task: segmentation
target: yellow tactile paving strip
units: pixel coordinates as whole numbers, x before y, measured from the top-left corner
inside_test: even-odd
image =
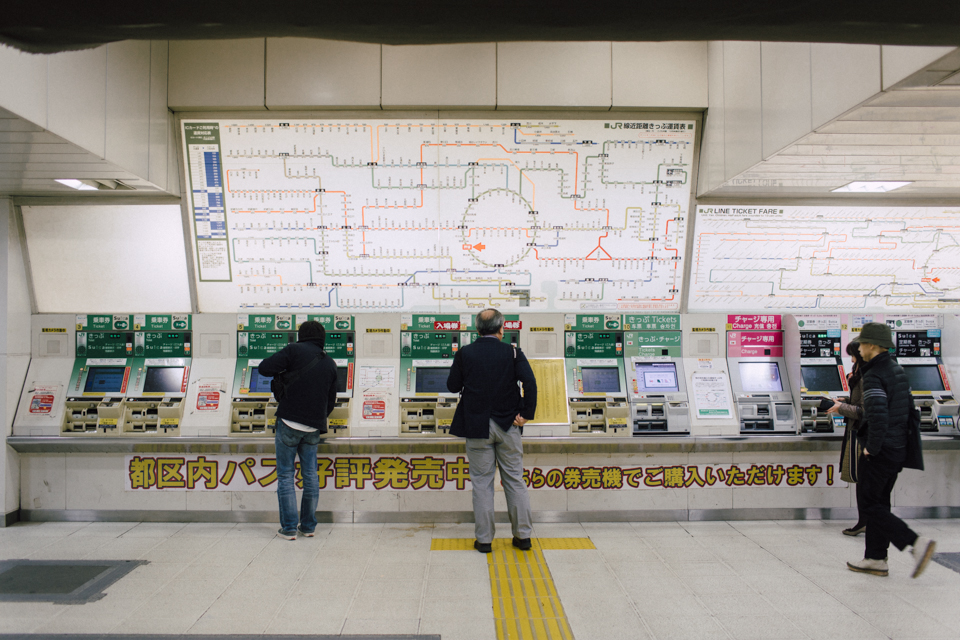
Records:
[[[487,555],[493,601],[494,615],[498,640],[573,640],[573,636],[542,551],[546,550],[573,550],[596,549],[590,538],[532,538],[532,550],[521,551],[513,547],[511,539],[500,538],[493,541],[493,552]],[[473,550],[474,539],[433,539],[430,550]]]

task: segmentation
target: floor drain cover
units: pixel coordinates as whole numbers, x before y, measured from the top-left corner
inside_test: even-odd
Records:
[[[933,561],[954,571],[960,573],[960,553],[954,552],[952,553],[937,553],[932,557]]]
[[[12,602],[39,601],[66,603],[81,603],[97,600],[103,597],[103,590],[146,561],[62,561],[8,560],[0,562],[0,601]]]

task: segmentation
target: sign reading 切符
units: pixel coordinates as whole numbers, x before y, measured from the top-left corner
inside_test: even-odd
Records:
[[[680,331],[680,316],[677,314],[625,314],[623,317],[623,330],[648,331]]]
[[[834,464],[773,463],[744,465],[722,464],[619,466],[590,465],[557,467],[533,466],[524,469],[524,479],[529,489],[584,490],[596,489],[609,490],[695,488],[779,487],[845,487]],[[276,457],[256,455],[132,455],[125,458],[125,491],[277,491]],[[321,491],[470,491],[469,464],[463,455],[385,456],[346,455],[318,457],[318,473]],[[302,479],[297,472],[297,487],[302,489]]]

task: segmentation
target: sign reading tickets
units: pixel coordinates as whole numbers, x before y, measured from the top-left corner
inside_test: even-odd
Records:
[[[537,466],[524,469],[524,479],[529,489],[579,490],[596,489],[605,490],[762,487],[815,487],[846,486],[833,464],[793,464],[710,465],[580,466],[553,467]],[[276,458],[271,456],[221,455],[154,456],[132,455],[125,458],[125,490],[133,491],[275,491],[277,487]],[[318,457],[319,489],[326,491],[470,491],[469,465],[465,457],[449,455],[426,456],[340,456]],[[298,489],[303,487],[298,464],[296,480]]]

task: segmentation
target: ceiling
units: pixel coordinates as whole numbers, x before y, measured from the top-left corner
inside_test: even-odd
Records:
[[[158,187],[117,166],[0,107],[0,193],[10,195],[55,195],[102,194],[106,193],[129,194],[136,192],[159,194],[163,193]],[[91,186],[97,186],[97,191],[81,192],[56,182],[55,179],[66,177],[87,180]]]
[[[768,0],[677,0],[667,3],[644,0],[477,0],[471,3],[446,0],[417,0],[413,3],[394,0],[277,0],[268,3],[245,0],[165,0],[161,2],[36,0],[28,2],[6,2],[0,17],[0,42],[31,52],[53,52],[94,46],[108,42],[132,39],[173,40],[295,36],[389,44],[532,41],[610,41],[731,40],[929,45],[960,45],[960,2],[949,0],[906,2],[899,0],[796,0],[781,3]]]
[[[835,194],[830,191],[854,181],[905,181],[914,183],[884,194],[868,194],[868,199],[885,201],[900,198],[957,198],[960,194],[960,48],[911,76],[888,91],[881,93],[836,119],[812,132],[708,193],[710,197],[796,197],[829,196],[833,198],[863,198],[864,194]]]

